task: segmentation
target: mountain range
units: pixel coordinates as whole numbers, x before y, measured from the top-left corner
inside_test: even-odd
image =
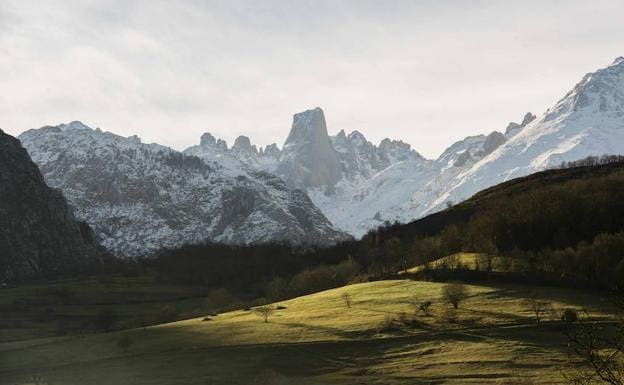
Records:
[[[232,243],[249,243],[269,241],[286,241],[298,244],[329,244],[361,235],[387,221],[408,222],[466,199],[483,189],[501,182],[592,155],[624,154],[624,58],[620,57],[607,67],[587,75],[554,106],[539,116],[527,113],[520,123],[510,123],[504,131],[468,137],[451,145],[436,159],[426,159],[404,142],[386,139],[375,145],[357,131],[329,136],[323,110],[316,108],[294,115],[291,130],[281,150],[275,144],[258,149],[246,136],[239,136],[232,147],[209,133],[202,134],[199,144],[181,152],[156,144],[144,144],[135,136],[126,138],[75,122],[28,131],[18,136],[50,186],[61,189],[75,210],[78,218],[90,224],[105,247],[119,255],[135,255],[207,240]]]

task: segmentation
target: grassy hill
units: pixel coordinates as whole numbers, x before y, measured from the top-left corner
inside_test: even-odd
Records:
[[[482,253],[472,253],[460,252],[409,268],[398,273],[400,274],[409,273],[411,274],[418,273],[426,269],[444,269],[455,270],[459,269],[474,270],[483,270],[488,269],[493,272],[500,273],[504,273],[512,271],[521,271],[519,264],[527,270],[526,261],[516,258],[501,256],[493,256]]]
[[[496,284],[468,286],[469,296],[457,311],[440,299],[442,283],[391,280],[356,284],[276,303],[281,308],[270,315],[268,324],[252,309],[235,311],[143,328],[106,333],[0,343],[0,384],[335,384],[390,384],[423,383],[436,384],[535,383],[546,384],[563,383],[559,367],[567,361],[565,342],[554,321],[564,308],[585,309],[595,321],[613,319],[614,311],[605,300],[595,294],[573,290]],[[525,299],[536,294],[553,304],[553,311],[546,316],[553,321],[536,325]],[[414,297],[417,302],[432,301],[431,314],[414,316],[410,302]],[[351,307],[347,307],[343,296],[347,292],[352,300]],[[128,347],[118,345],[123,339],[132,341]]]

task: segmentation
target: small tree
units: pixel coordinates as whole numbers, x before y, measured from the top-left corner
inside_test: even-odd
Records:
[[[345,293],[342,293],[341,297],[345,303],[345,305],[348,307],[346,308],[351,308],[352,301],[351,296],[348,292],[343,292]]]
[[[422,302],[419,306],[419,310],[425,315],[429,315],[429,309],[432,304],[432,302],[430,301],[424,301],[426,302]]]
[[[268,323],[269,318],[272,313],[273,313],[275,309],[271,306],[269,305],[265,305],[254,308],[255,312],[262,317],[265,323]]]
[[[123,335],[117,342],[117,346],[121,349],[122,349],[125,354],[128,350],[133,343],[134,342],[130,336],[126,335]]]
[[[543,318],[544,314],[548,313],[552,308],[552,306],[550,302],[540,299],[536,294],[532,294],[525,302],[525,304],[534,315],[536,323],[539,324]]]
[[[458,283],[451,283],[445,285],[442,289],[442,296],[445,302],[451,304],[453,308],[458,309],[461,302],[465,300],[468,296],[468,290],[465,285]]]

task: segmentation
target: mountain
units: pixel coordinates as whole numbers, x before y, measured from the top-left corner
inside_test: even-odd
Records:
[[[343,231],[358,237],[387,222],[409,222],[466,199],[478,191],[504,181],[592,155],[624,154],[624,58],[618,58],[610,66],[589,74],[553,107],[540,116],[527,113],[519,123],[512,122],[503,130],[467,137],[451,145],[436,159],[426,159],[407,143],[386,138],[377,145],[370,142],[358,131],[329,135],[323,110],[317,107],[294,115],[291,130],[281,150],[274,144],[258,149],[247,136],[239,136],[232,146],[208,133],[201,135],[200,143],[180,153],[156,144],[144,144],[136,137],[125,138],[91,129],[76,123],[30,131],[20,136],[51,186],[61,188],[77,210],[77,215],[92,224],[107,247],[118,252],[134,254],[206,239],[225,242],[242,243],[281,240],[303,243],[327,244],[345,238]]]
[[[292,127],[280,154],[276,171],[292,184],[304,188],[326,187],[330,189],[340,180],[342,172],[341,163],[335,150],[332,145],[327,132],[326,122],[323,112],[319,107],[294,115]]]
[[[77,221],[61,192],[47,186],[40,172],[18,140],[0,130],[0,282],[14,280],[18,280],[41,274],[52,276],[57,272],[78,268],[82,265],[94,261],[99,254],[94,235],[88,225]]]
[[[242,244],[271,241],[286,241],[296,244],[330,244],[349,237],[337,230],[313,204],[304,192],[290,186],[273,174],[246,166],[230,153],[225,142],[216,141],[211,135],[203,135],[200,147],[210,154],[211,158],[203,160],[195,156],[184,154],[160,145],[142,143],[137,136],[125,137],[87,127],[78,121],[53,127],[49,126],[24,132],[19,138],[41,170],[48,184],[63,191],[69,201],[76,209],[76,215],[91,225],[104,246],[116,255],[133,256],[153,253],[163,248],[174,248],[184,244],[208,241]],[[257,155],[246,140],[240,139],[232,151],[251,156]]]
[[[624,58],[620,57],[609,66],[587,75],[553,107],[537,118],[533,119],[490,154],[457,175],[451,183],[440,191],[439,195],[430,205],[427,212],[432,212],[442,207],[445,201],[460,201],[469,197],[477,191],[506,180],[557,166],[563,162],[577,160],[591,155],[624,154]]]
[[[527,113],[520,123],[511,122],[503,132],[494,131],[487,135],[470,136],[451,145],[436,160],[424,159],[406,143],[385,139],[377,146],[371,143],[357,130],[347,134],[343,131],[332,137],[326,135],[325,119],[319,108],[296,115],[294,124],[275,169],[289,180],[304,186],[312,200],[335,225],[357,237],[387,221],[407,222],[442,209],[448,205],[465,200],[478,191],[509,179],[554,167],[563,162],[577,160],[591,155],[624,154],[624,58],[618,58],[610,66],[587,75],[553,107],[540,116]],[[339,158],[340,168],[336,164],[334,154]],[[328,137],[332,148],[327,147]],[[302,175],[307,175],[301,184]],[[310,160],[323,160],[317,163]]]

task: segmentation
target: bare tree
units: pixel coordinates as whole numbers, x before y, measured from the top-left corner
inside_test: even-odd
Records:
[[[546,313],[547,314],[552,308],[551,303],[547,301],[540,298],[536,293],[532,293],[529,297],[525,302],[525,304],[527,307],[534,315],[536,323],[539,324]]]
[[[413,296],[408,299],[409,304],[412,308],[415,316],[416,315],[420,312],[421,312],[425,315],[429,315],[429,309],[432,304],[432,302],[430,301],[426,301],[422,302],[415,296]]]
[[[275,310],[273,306],[269,305],[262,305],[264,306],[260,306],[253,309],[256,313],[262,317],[265,323],[268,323],[269,318],[271,314],[273,314],[274,310]]]
[[[345,303],[345,305],[349,308],[351,308],[352,300],[351,295],[347,292],[343,292],[345,293],[342,293],[341,297]]]
[[[579,324],[566,328],[566,333],[572,353],[581,360],[582,365],[574,364],[572,369],[565,376],[574,384],[581,385],[599,384],[624,385],[624,328],[621,323],[618,327],[610,327],[591,322],[586,324]]]
[[[605,384],[616,385],[624,385],[624,319],[614,323],[594,322],[584,318],[573,323],[568,323],[564,329],[569,342],[569,347],[572,353],[581,361],[581,365],[572,362],[572,368],[564,374],[571,383],[578,385]],[[617,298],[618,304],[624,308],[624,290],[620,289]]]
[[[458,283],[450,283],[445,285],[442,289],[442,296],[445,302],[451,304],[453,308],[458,309],[461,302],[465,300],[468,296],[468,290],[466,286],[462,284]]]

